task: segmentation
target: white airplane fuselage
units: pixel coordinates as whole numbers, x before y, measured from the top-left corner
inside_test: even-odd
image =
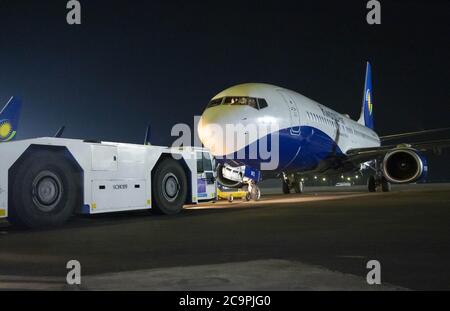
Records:
[[[250,83],[235,86],[225,90],[215,96],[203,113],[198,126],[200,138],[205,147],[209,148],[213,155],[225,162],[231,162],[235,165],[245,165],[260,170],[262,163],[267,160],[261,158],[259,148],[263,139],[268,140],[274,133],[278,135],[279,156],[278,165],[272,171],[273,173],[294,171],[299,172],[332,170],[341,172],[357,169],[353,167],[339,167],[339,159],[345,160],[347,150],[354,149],[380,146],[379,136],[371,129],[349,118],[296,92],[268,84]],[[254,134],[243,133],[237,129],[234,135],[247,135],[246,139],[224,139],[220,141],[210,133],[209,126],[215,125],[225,129],[227,126],[241,124],[245,129],[251,125],[258,125],[267,124],[273,130],[266,132],[258,132]],[[244,150],[248,152],[255,146],[258,152],[258,157],[238,157]],[[242,103],[236,104],[233,99],[238,101],[242,99]],[[369,106],[371,105],[369,93]],[[372,114],[372,106],[369,113]]]

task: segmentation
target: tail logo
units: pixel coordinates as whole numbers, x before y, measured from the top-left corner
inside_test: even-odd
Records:
[[[373,106],[372,102],[370,89],[367,89],[366,96],[366,98],[368,109],[371,116],[373,111]]]
[[[16,131],[14,131],[12,126],[9,120],[1,120],[0,123],[0,142],[4,142],[13,139],[16,134]]]

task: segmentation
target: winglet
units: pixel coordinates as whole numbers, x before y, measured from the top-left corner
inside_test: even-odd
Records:
[[[12,140],[16,136],[19,121],[19,117],[21,108],[21,100],[15,97],[11,97],[10,99],[0,113],[0,142],[4,142]]]
[[[363,99],[361,114],[358,123],[359,123],[371,129],[374,129],[373,106],[372,80],[371,66],[369,62],[367,62],[366,69],[365,81]]]

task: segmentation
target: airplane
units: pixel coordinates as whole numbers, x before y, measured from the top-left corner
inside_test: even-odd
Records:
[[[10,141],[14,139],[17,133],[19,119],[21,107],[21,100],[15,97],[11,97],[4,107],[0,113],[0,142],[5,142]]]
[[[417,135],[447,130],[438,129],[379,137],[374,128],[374,102],[372,90],[372,80],[371,65],[367,61],[361,114],[357,121],[351,119],[348,115],[339,113],[294,91],[268,84],[256,83],[242,84],[228,88],[213,97],[202,114],[197,129],[202,144],[210,150],[217,160],[217,179],[224,186],[238,188],[247,185],[251,199],[259,200],[261,192],[257,184],[263,178],[281,178],[283,193],[288,194],[292,189],[297,193],[303,193],[303,184],[302,177],[314,174],[333,175],[358,172],[364,169],[372,170],[367,186],[370,192],[380,191],[387,192],[391,190],[391,183],[399,184],[414,183],[426,177],[428,166],[424,151],[450,146],[450,139],[400,144],[383,144],[394,139],[413,137]],[[278,164],[270,169],[264,169],[272,159],[262,155],[263,144],[267,150],[278,149]],[[250,125],[260,125],[265,123],[275,125],[271,131],[253,133],[249,132]],[[224,139],[215,135],[217,126],[233,137],[244,136],[243,139]],[[230,124],[235,131],[228,132]],[[252,149],[257,151],[251,157]]]

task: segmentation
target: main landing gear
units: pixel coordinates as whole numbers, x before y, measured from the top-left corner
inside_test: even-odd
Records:
[[[371,175],[368,180],[367,185],[369,193],[370,192],[376,192],[378,188],[379,190],[380,188],[382,192],[390,192],[391,190],[391,184],[386,178],[383,174],[383,173],[379,165],[379,161],[375,161],[375,168],[371,167],[376,171],[375,175]]]
[[[375,192],[378,190],[376,189],[381,189],[382,192],[390,192],[391,190],[391,184],[386,178],[386,177],[378,175],[371,175],[368,180],[367,184],[369,192]]]
[[[293,188],[295,193],[301,194],[304,190],[304,185],[300,178],[297,176],[293,174],[289,175],[283,173],[282,180],[282,190],[284,194],[289,194]]]

